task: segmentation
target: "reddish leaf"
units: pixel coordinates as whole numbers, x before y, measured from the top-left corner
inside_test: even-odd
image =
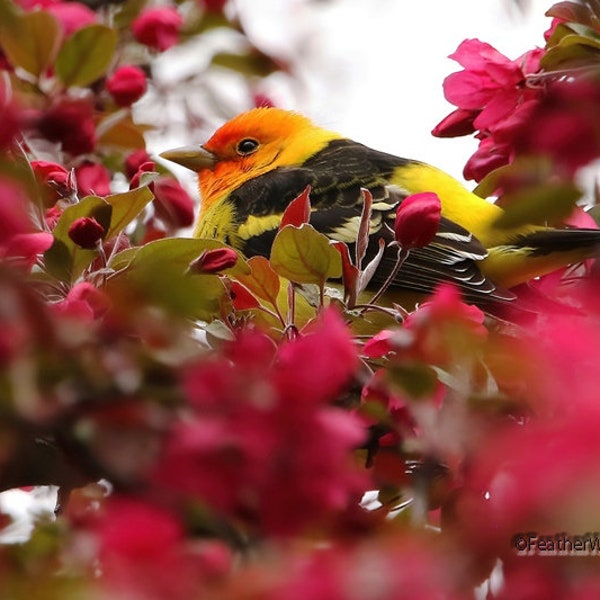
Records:
[[[246,310],[260,307],[260,304],[256,297],[243,285],[236,281],[231,281],[230,294],[233,301],[234,308],[237,310]]]
[[[277,300],[280,289],[280,282],[279,277],[271,267],[270,262],[264,257],[260,256],[256,256],[249,259],[248,264],[251,270],[250,274],[243,274],[237,276],[238,281],[255,295],[259,298],[270,302],[273,306],[277,306]]]
[[[298,227],[309,222],[311,209],[310,200],[310,194],[311,188],[309,184],[302,193],[293,200],[290,203],[284,212],[279,228],[281,230],[287,225],[291,225]]]
[[[348,246],[342,242],[337,241],[332,244],[339,253],[340,253],[342,261],[342,276],[344,287],[344,296],[350,307],[355,305],[357,297],[357,283],[359,275],[359,269],[352,264],[350,257]]]
[[[356,248],[356,265],[359,270],[361,268],[361,264],[367,250],[369,242],[370,225],[372,210],[372,204],[373,198],[371,192],[366,189],[362,189],[363,199],[363,206],[357,239]]]

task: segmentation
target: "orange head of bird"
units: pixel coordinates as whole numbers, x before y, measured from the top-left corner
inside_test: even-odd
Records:
[[[317,152],[329,141],[339,135],[317,127],[307,118],[297,113],[275,108],[256,108],[240,114],[223,125],[202,145],[184,147],[162,153],[163,158],[182,165],[198,173],[203,210],[207,209],[217,201],[226,198],[229,194],[247,181],[276,168],[299,166],[309,157]]]

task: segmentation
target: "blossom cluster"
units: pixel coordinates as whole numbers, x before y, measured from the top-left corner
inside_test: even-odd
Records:
[[[578,36],[579,26],[587,26],[594,20],[593,9],[579,8],[577,3],[565,2],[552,7],[547,14],[554,16],[551,27],[545,34],[546,48],[533,48],[514,60],[509,59],[490,45],[477,39],[464,40],[450,57],[462,66],[464,70],[448,75],[443,86],[446,99],[458,108],[433,128],[433,134],[442,137],[452,137],[474,133],[479,142],[478,148],[465,165],[464,177],[479,182],[496,169],[510,164],[521,156],[538,156],[550,158],[558,176],[572,177],[581,168],[597,157],[600,150],[600,140],[597,133],[598,119],[598,86],[592,47],[594,43],[592,37]]]
[[[362,265],[365,239],[357,239],[355,259],[346,244],[333,245],[309,225],[310,189],[291,203],[269,257],[245,258],[221,242],[186,237],[196,210],[191,194],[149,153],[143,103],[159,90],[152,68],[170,49],[217,26],[245,35],[231,1],[197,0],[144,6],[129,2],[108,7],[52,0],[0,0],[0,336],[0,490],[58,485],[57,515],[35,519],[31,535],[20,544],[0,544],[0,587],[3,597],[294,599],[473,598],[555,597],[597,597],[600,583],[595,562],[522,556],[514,537],[529,532],[575,538],[598,530],[599,412],[595,373],[600,351],[597,268],[594,261],[541,278],[519,292],[528,300],[504,315],[465,302],[456,288],[445,284],[413,307],[384,302],[385,281],[367,304],[359,300],[371,282],[374,264]],[[480,40],[466,40],[454,55],[465,70],[446,79],[445,93],[459,108],[435,130],[448,135],[477,132],[480,147],[465,171],[476,180],[491,176],[494,190],[524,191],[549,163],[548,199],[561,201],[565,183],[599,155],[596,81],[598,16],[591,4],[561,3],[550,11],[555,18],[545,46],[511,61]],[[403,201],[393,226],[398,271],[404,260],[434,239],[441,224],[441,199],[426,191]],[[575,209],[570,223],[594,227],[593,215]],[[534,206],[538,220],[557,216],[551,202]],[[495,180],[493,171],[510,163],[509,178]],[[0,534],[10,529],[10,516],[1,514]],[[290,270],[289,247],[301,254]]]

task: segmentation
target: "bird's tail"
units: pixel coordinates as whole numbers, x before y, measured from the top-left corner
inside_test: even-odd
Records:
[[[540,228],[518,234],[507,243],[488,248],[489,254],[481,268],[485,275],[498,284],[506,288],[510,288],[559,269],[600,255],[600,230],[567,228],[562,229]]]
[[[555,229],[549,228],[537,230],[518,237],[517,244],[522,247],[530,249],[530,256],[543,256],[558,253],[576,253],[581,261],[596,256],[600,251],[600,229],[579,229],[573,228]]]

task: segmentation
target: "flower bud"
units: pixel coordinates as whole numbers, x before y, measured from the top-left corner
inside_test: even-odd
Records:
[[[189,264],[189,272],[200,274],[210,274],[219,272],[225,269],[233,267],[237,260],[237,252],[230,248],[223,247],[205,251],[196,259]]]
[[[176,228],[187,227],[193,223],[194,219],[194,203],[192,199],[182,186],[175,179],[168,177],[162,177],[154,182],[154,189],[155,199],[154,204],[157,216],[166,224]]]
[[[124,170],[127,177],[131,179],[138,171],[143,164],[152,160],[149,155],[145,149],[137,149],[128,154],[124,162]]]
[[[81,217],[74,221],[69,228],[68,233],[70,239],[79,246],[86,249],[94,249],[96,245],[102,238],[105,232],[104,228],[94,217]]]
[[[75,169],[75,175],[79,192],[83,195],[89,195],[106,196],[110,194],[110,173],[103,165],[86,161]]]
[[[123,107],[129,106],[141,98],[146,91],[147,87],[146,75],[143,70],[136,66],[130,65],[119,67],[107,80],[105,86],[117,105]]]
[[[412,195],[403,200],[397,210],[394,227],[395,239],[402,248],[406,250],[425,246],[433,240],[438,230],[441,217],[441,203],[439,197],[434,192],[425,192]]]
[[[160,7],[145,10],[132,22],[132,30],[135,37],[140,43],[160,51],[164,51],[177,43],[180,29],[183,23],[183,19],[175,9],[170,7]]]

